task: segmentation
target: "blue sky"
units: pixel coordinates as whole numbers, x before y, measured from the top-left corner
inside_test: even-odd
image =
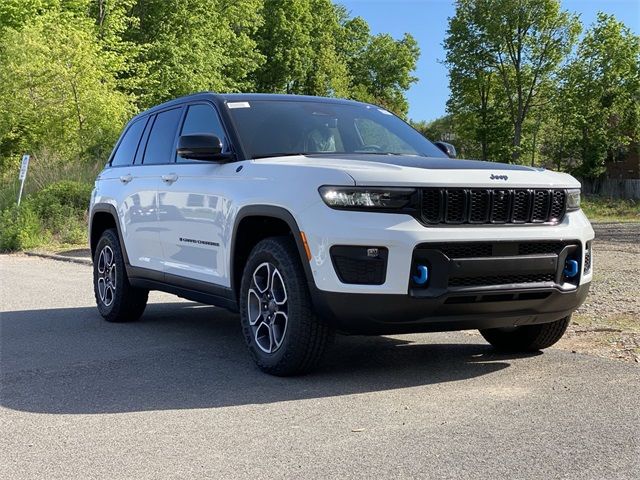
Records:
[[[408,92],[410,107],[409,118],[416,120],[432,120],[445,114],[445,104],[449,94],[447,72],[446,68],[438,62],[445,56],[442,45],[447,27],[447,18],[454,15],[454,2],[450,0],[336,0],[351,11],[352,16],[362,16],[369,24],[373,33],[387,32],[399,39],[405,31],[411,33],[419,43],[421,54],[416,73],[419,80]],[[597,12],[601,11],[614,15],[636,33],[640,33],[640,0],[562,0],[563,8],[579,14],[584,25],[588,26],[595,21]]]

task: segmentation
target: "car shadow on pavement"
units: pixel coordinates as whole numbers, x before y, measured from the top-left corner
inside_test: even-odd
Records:
[[[420,344],[389,337],[338,337],[318,372],[301,377],[279,378],[266,375],[256,369],[247,354],[237,316],[222,310],[193,303],[151,304],[139,322],[128,324],[110,324],[103,321],[94,307],[3,312],[0,318],[0,405],[16,410],[43,413],[92,414],[174,409],[211,408],[355,394],[470,379],[505,369],[513,357],[495,354],[487,344]]]

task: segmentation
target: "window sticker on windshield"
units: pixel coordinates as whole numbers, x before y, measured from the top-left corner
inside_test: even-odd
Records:
[[[227,105],[229,109],[242,108],[250,108],[250,103],[248,102],[228,102]]]
[[[383,109],[379,108],[378,107],[378,111],[386,115],[392,115],[391,113]]]

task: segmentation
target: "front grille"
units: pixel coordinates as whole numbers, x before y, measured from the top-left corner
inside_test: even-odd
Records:
[[[553,282],[555,276],[552,272],[548,274],[509,275],[482,276],[472,277],[449,278],[449,286],[454,287],[487,286],[500,285],[538,283],[547,282]]]
[[[562,220],[566,209],[566,194],[564,190],[556,189],[475,189],[445,188],[426,188],[422,190],[421,213],[420,218],[424,224],[494,224],[517,223],[524,224],[547,223],[556,223]]]

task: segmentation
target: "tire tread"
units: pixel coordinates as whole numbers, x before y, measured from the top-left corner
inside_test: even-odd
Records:
[[[270,237],[259,242],[252,251],[247,262],[243,276],[243,284],[240,296],[243,332],[252,357],[258,367],[264,372],[278,376],[287,376],[303,374],[315,368],[320,362],[333,336],[333,330],[323,321],[317,317],[313,311],[310,295],[303,270],[296,247],[292,240],[287,237]],[[286,349],[280,359],[275,363],[267,362],[252,346],[253,339],[251,329],[244,317],[244,299],[246,295],[246,277],[252,275],[252,261],[257,257],[264,254],[272,255],[278,262],[280,267],[287,272],[290,282],[296,295],[288,292],[289,302],[296,302],[299,313],[295,319],[289,319],[288,330],[287,334],[291,334],[292,320],[297,323],[296,328],[296,337],[293,341],[281,347]]]
[[[107,229],[102,234],[97,246],[94,261],[94,294],[98,308],[101,314],[106,321],[114,323],[122,323],[136,321],[141,317],[146,307],[149,291],[131,286],[127,277],[124,258],[117,233],[114,229]],[[110,307],[106,307],[101,303],[97,287],[97,269],[96,264],[98,255],[105,243],[109,245],[113,249],[118,274],[121,278],[117,280],[117,293],[113,303]]]
[[[497,350],[511,352],[531,352],[541,350],[550,347],[559,341],[564,334],[571,320],[570,315],[559,320],[553,322],[541,324],[521,326],[511,331],[506,331],[502,329],[485,329],[480,331],[483,337]]]

